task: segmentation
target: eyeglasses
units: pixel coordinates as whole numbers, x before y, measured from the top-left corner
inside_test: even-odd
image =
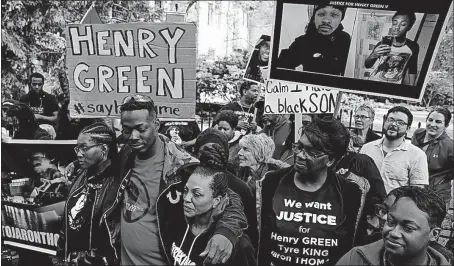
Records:
[[[357,119],[365,120],[371,118],[363,115],[354,115],[354,118]]]
[[[305,126],[307,126],[311,124],[313,122],[311,121],[302,121],[302,125]]]
[[[96,145],[88,146],[80,147],[78,146],[74,147],[74,150],[77,155],[80,151],[82,155],[83,154],[84,154],[90,149],[97,146],[104,145],[102,144],[94,144]]]
[[[392,124],[397,123],[398,126],[404,126],[409,124],[401,120],[396,120],[392,118],[387,118],[385,122],[389,124]]]
[[[387,206],[383,204],[376,204],[375,207],[375,215],[380,218],[383,218],[386,214],[387,216],[388,211],[389,211]]]
[[[294,153],[294,154],[298,154],[304,151],[305,155],[306,155],[312,158],[317,158],[322,156],[326,154],[325,153],[321,151],[313,149],[308,149],[304,147],[301,143],[293,143],[292,145],[292,149]]]
[[[144,95],[136,94],[138,95],[132,95],[128,96],[123,99],[122,104],[124,104],[129,102],[133,99],[137,102],[152,102],[153,104],[153,100],[149,97]]]

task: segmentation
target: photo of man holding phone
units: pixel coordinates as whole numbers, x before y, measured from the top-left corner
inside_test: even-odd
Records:
[[[368,78],[372,80],[391,83],[410,85],[414,86],[415,84],[417,73],[417,62],[419,51],[419,45],[415,42],[407,38],[407,33],[415,23],[416,19],[415,13],[397,11],[392,18],[392,22],[391,35],[383,36],[381,41],[375,45],[374,49],[365,61],[364,66],[369,69],[374,69]]]

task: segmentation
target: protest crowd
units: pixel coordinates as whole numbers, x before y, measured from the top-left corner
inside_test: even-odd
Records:
[[[42,244],[40,249],[31,250],[22,245],[9,246],[19,254],[19,265],[86,265],[266,265],[270,266],[309,265],[453,265],[454,239],[444,233],[453,231],[444,224],[452,213],[454,142],[446,130],[452,122],[452,112],[446,107],[433,107],[425,119],[425,125],[409,135],[409,130],[415,127],[414,113],[404,105],[388,107],[380,130],[373,130],[374,121],[377,117],[375,108],[367,103],[357,106],[353,113],[353,124],[347,125],[341,121],[338,108],[335,112],[294,114],[267,112],[263,91],[263,78],[242,80],[238,84],[238,100],[223,106],[205,128],[193,120],[162,120],[154,94],[136,93],[121,97],[118,118],[71,118],[69,98],[59,99],[43,90],[45,79],[39,72],[29,75],[29,92],[19,99],[2,100],[2,204],[8,201],[11,205],[2,209],[2,236]],[[55,249],[55,256],[42,251],[46,242],[37,240],[45,215],[28,216],[32,209],[17,215],[19,206],[43,207],[62,203],[62,218],[45,228],[56,227],[51,246]],[[33,140],[47,144],[57,141],[75,141],[68,151],[42,150],[27,146],[23,151],[4,148],[15,140]],[[306,57],[296,58],[291,51],[311,36],[323,44],[315,28],[284,52],[278,62],[293,66]],[[313,69],[341,75],[345,72],[345,54],[340,62],[328,66],[314,62]],[[23,223],[30,223],[29,231],[11,226],[12,217],[26,215]],[[342,36],[343,50],[348,48],[351,39],[339,29],[335,34]],[[258,47],[269,47],[270,36],[261,38]],[[262,63],[252,73],[259,73],[266,64]],[[328,8],[322,5],[314,9],[315,13]],[[342,9],[340,19],[344,19],[346,9]],[[313,42],[308,49],[317,49]]]

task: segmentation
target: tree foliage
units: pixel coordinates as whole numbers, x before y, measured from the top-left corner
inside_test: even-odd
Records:
[[[222,103],[231,102],[237,99],[237,93],[248,61],[249,55],[248,51],[238,50],[230,56],[215,60],[208,60],[204,56],[198,59],[196,82],[197,80],[197,103],[215,103],[213,102]]]
[[[30,0],[2,0],[2,90],[4,99],[11,98],[18,99],[25,91],[28,76],[33,72],[41,72],[45,77],[45,89],[57,95],[61,95],[67,82],[65,71],[65,28],[67,24],[79,23],[91,5],[95,2],[95,8],[104,23],[114,23],[112,12],[112,5],[122,6],[128,11],[129,22],[151,22],[162,18],[162,9],[150,7],[148,1],[116,1],[112,0],[98,1],[56,1],[44,0],[40,1]]]
[[[445,35],[439,46],[432,70],[429,74],[429,79],[423,99],[423,104],[427,107],[435,105],[447,105],[452,106],[453,102],[453,63],[454,65],[453,56],[454,56],[453,51],[454,44],[453,37],[453,18],[452,16],[445,31]]]

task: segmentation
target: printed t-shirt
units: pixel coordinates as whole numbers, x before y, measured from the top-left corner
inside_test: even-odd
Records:
[[[238,115],[238,120],[240,121],[244,121],[249,123],[253,121],[255,108],[254,106],[246,107],[241,106],[240,103],[236,102],[232,103],[231,103],[224,106],[221,110],[230,110],[234,111],[234,113]]]
[[[156,203],[159,192],[159,188],[162,177],[162,173],[164,160],[164,145],[161,141],[161,146],[153,157],[145,160],[139,160],[136,156],[135,165],[131,170],[130,181],[125,190],[124,203],[122,207],[121,222],[121,265],[166,265],[167,263],[160,242],[157,222],[156,209]]]
[[[232,110],[238,117],[238,121],[240,122],[241,121],[245,122],[250,123],[254,121],[255,115],[254,117],[255,108],[253,105],[249,107],[244,107],[238,102],[234,102],[226,105],[220,110]],[[249,132],[241,132],[243,136]]]
[[[203,262],[203,258],[198,255],[202,253],[205,247],[198,245],[192,245],[197,239],[190,229],[182,236],[183,237],[172,243],[171,251],[171,255],[174,263],[179,266],[198,265]]]
[[[39,96],[34,94],[29,93],[23,96],[20,100],[20,102],[22,102],[26,104],[30,107],[34,114],[38,114],[46,116],[52,116],[55,111],[58,111],[59,107],[58,108],[58,103],[55,97],[45,92],[41,92]]]
[[[287,178],[282,181],[277,190],[273,200],[273,208],[276,215],[276,231],[272,232],[270,236],[272,245],[270,249],[272,261],[270,265],[280,266],[285,265],[325,265],[328,263],[334,263],[329,261],[332,250],[338,247],[338,241],[346,233],[341,224],[345,216],[341,204],[342,201],[340,196],[337,192],[331,177],[325,183],[318,191],[312,192],[303,191],[296,187],[293,178]]]
[[[373,67],[374,71],[371,75],[370,80],[380,81],[390,83],[394,83],[401,84],[404,77],[408,74],[417,74],[417,68],[418,46],[412,41],[407,39],[405,45],[397,47],[395,46],[391,46],[391,52],[388,54],[380,57],[375,63]],[[377,46],[381,44],[380,41]]]
[[[82,189],[71,195],[67,201],[67,227],[68,251],[82,251],[89,250],[91,242],[90,235],[90,229],[93,217],[92,216],[95,203],[96,193],[95,189],[93,185],[85,185]],[[98,225],[99,222],[94,221],[94,225]]]

